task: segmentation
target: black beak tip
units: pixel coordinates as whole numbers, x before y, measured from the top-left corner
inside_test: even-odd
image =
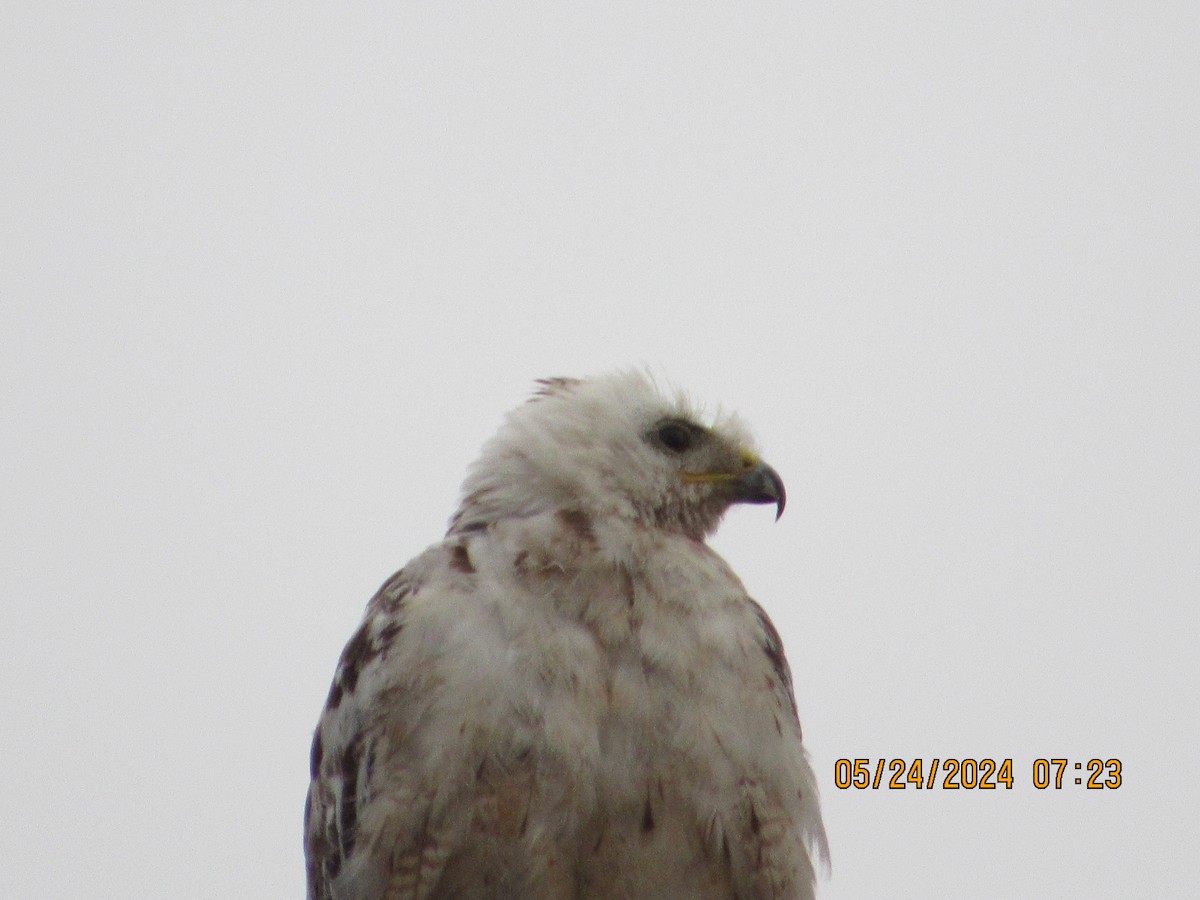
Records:
[[[775,503],[776,507],[776,522],[781,517],[786,505],[786,492],[782,479],[774,469],[764,463],[757,466],[740,479],[735,496],[736,502],[745,502],[757,504]]]
[[[769,473],[768,477],[776,495],[776,523],[780,519],[786,506],[786,490],[782,480],[778,474],[774,470],[767,467]]]

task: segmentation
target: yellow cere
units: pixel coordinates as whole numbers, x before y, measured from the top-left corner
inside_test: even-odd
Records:
[[[742,469],[738,472],[683,472],[681,477],[685,481],[691,483],[711,483],[731,480],[739,478],[744,473],[753,469],[761,464],[761,459],[753,452],[744,448],[739,451],[739,457]]]

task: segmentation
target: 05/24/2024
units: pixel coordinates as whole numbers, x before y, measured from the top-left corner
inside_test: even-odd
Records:
[[[1012,789],[1016,781],[1012,759],[972,758],[893,759],[841,758],[834,763],[834,782],[838,789],[902,790],[906,789],[979,790]],[[1031,784],[1039,790],[1077,786],[1092,790],[1114,790],[1122,785],[1122,765],[1121,760],[1093,758],[1078,762],[1064,758],[1037,758],[1031,764]]]

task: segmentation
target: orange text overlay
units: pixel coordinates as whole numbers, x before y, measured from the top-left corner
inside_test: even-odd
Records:
[[[1012,789],[1019,779],[1014,773],[1013,759],[972,758],[890,759],[842,758],[834,763],[834,782],[837,789],[886,790],[981,790]],[[1120,760],[1094,758],[1078,761],[1065,758],[1038,758],[1026,770],[1033,788],[1057,790],[1076,787],[1092,790],[1117,789],[1122,784],[1122,765]]]

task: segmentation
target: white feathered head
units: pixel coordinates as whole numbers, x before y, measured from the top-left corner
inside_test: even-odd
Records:
[[[501,518],[527,516],[554,510],[574,510],[593,516],[617,516],[702,539],[713,531],[729,506],[735,503],[774,503],[780,516],[786,500],[782,479],[755,452],[751,436],[735,416],[724,416],[705,424],[684,397],[664,397],[649,376],[637,370],[580,380],[559,378],[541,380],[534,398],[511,412],[497,434],[487,442],[463,485],[463,501],[451,521],[451,531],[475,530]]]

